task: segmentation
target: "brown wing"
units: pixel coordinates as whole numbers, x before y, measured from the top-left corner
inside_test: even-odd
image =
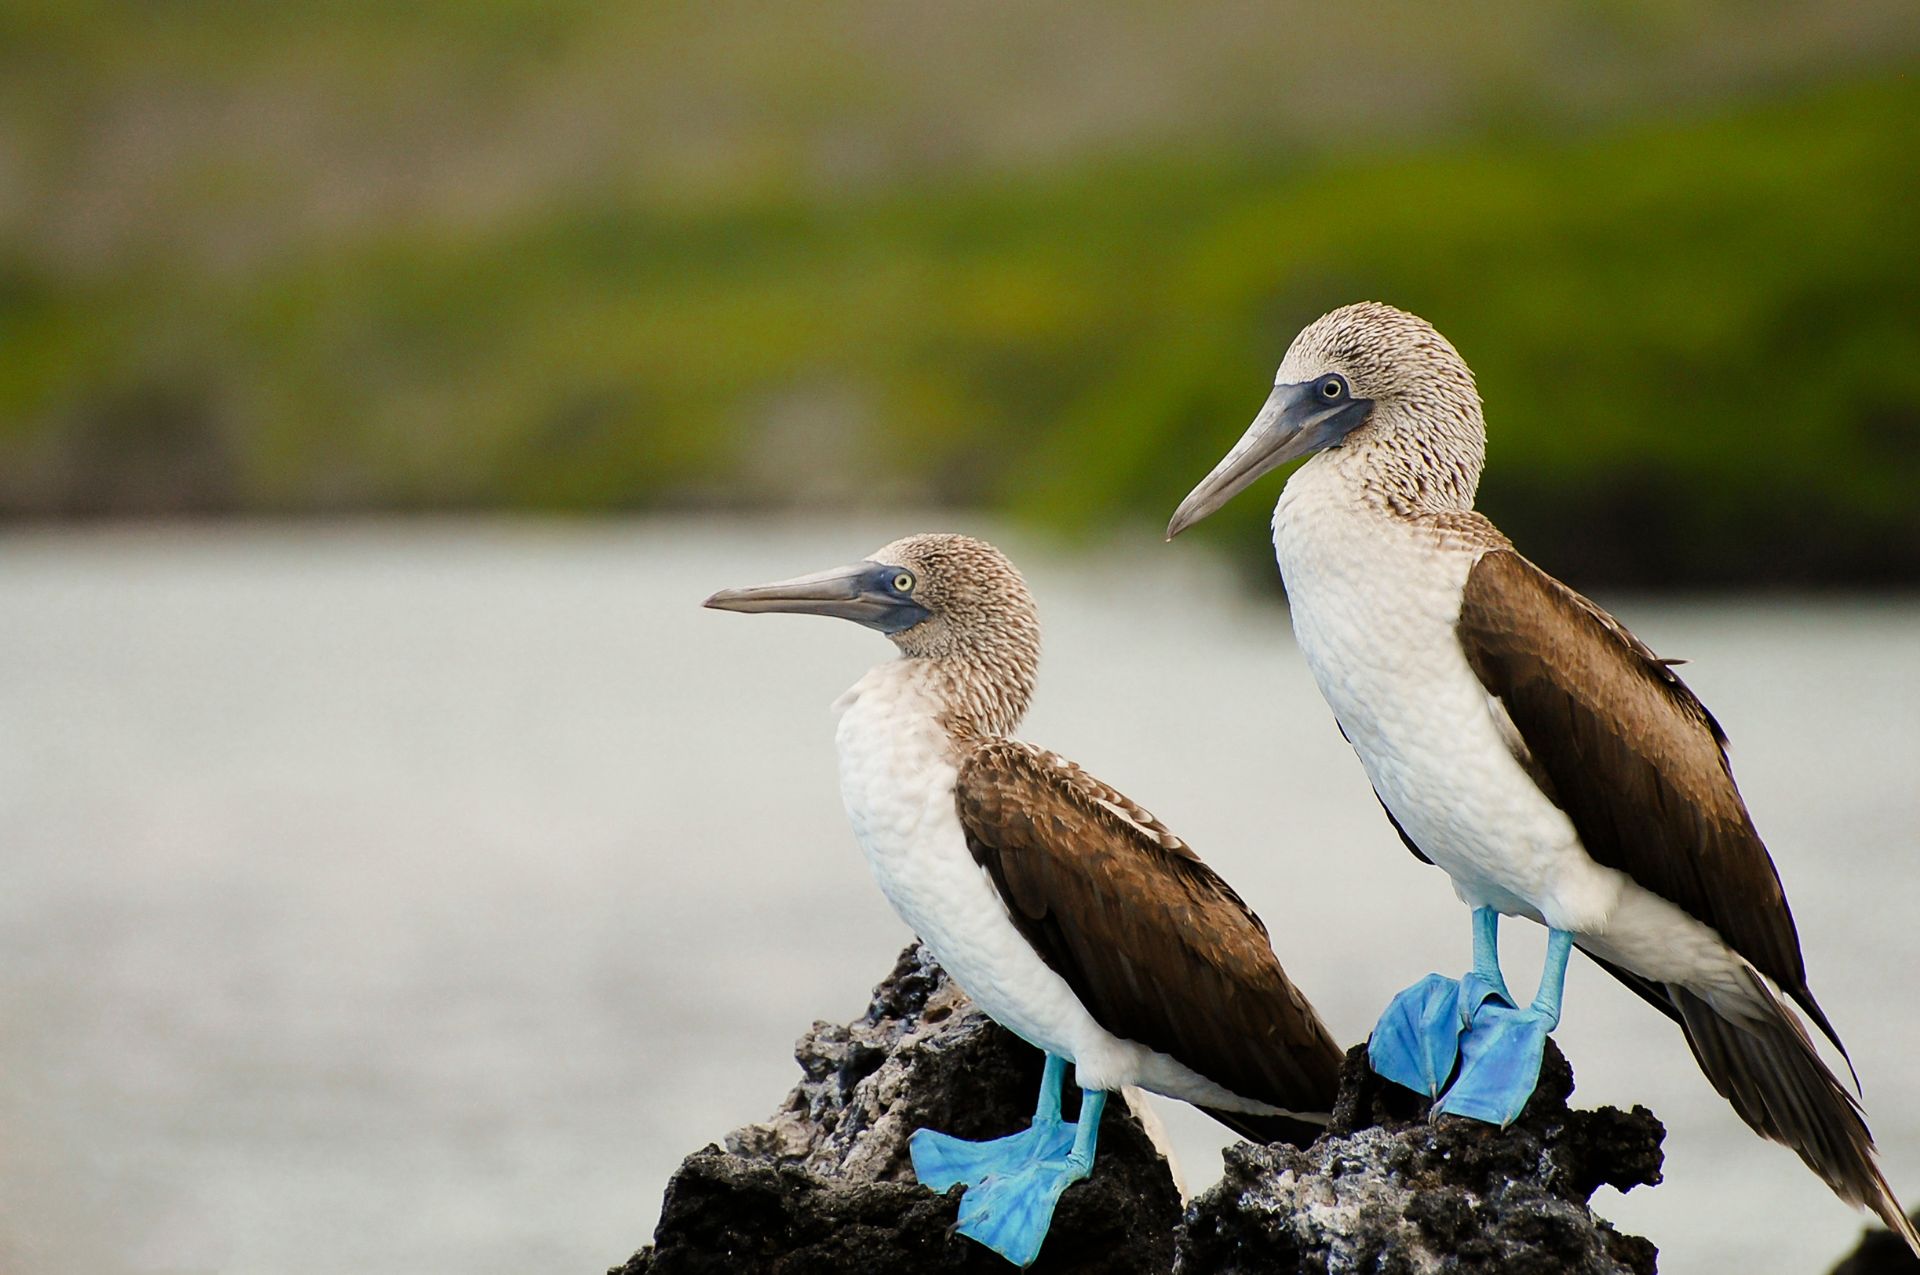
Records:
[[[1058,756],[1018,743],[1001,740],[975,749],[958,771],[957,806],[971,852],[994,881],[1020,931],[1107,1030],[1162,1052],[1237,1094],[1297,1112],[1328,1113],[1336,1093],[1342,1052],[1307,1000],[1287,979],[1269,943],[1265,927],[1234,891],[1164,826],[1120,794]]]
[[[1795,925],[1771,858],[1755,829],[1731,774],[1719,725],[1671,668],[1598,606],[1557,582],[1515,552],[1502,549],[1483,554],[1468,576],[1457,631],[1468,661],[1487,691],[1503,705],[1529,755],[1522,759],[1574,825],[1588,853],[1712,927],[1740,954],[1779,985],[1839,1044],[1808,989]]]

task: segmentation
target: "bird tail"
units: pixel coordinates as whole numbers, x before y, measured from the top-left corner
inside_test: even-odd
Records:
[[[1920,1257],[1920,1234],[1901,1207],[1876,1160],[1874,1144],[1859,1105],[1820,1058],[1804,1026],[1751,969],[1746,974],[1758,999],[1742,998],[1738,1019],[1722,1015],[1704,996],[1678,984],[1663,985],[1678,1014],[1690,1048],[1709,1081],[1753,1130],[1790,1148],[1844,1200],[1874,1211]]]

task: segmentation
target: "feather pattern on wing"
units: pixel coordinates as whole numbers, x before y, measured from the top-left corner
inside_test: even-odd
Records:
[[[1794,921],[1774,866],[1734,783],[1720,726],[1672,669],[1600,607],[1562,585],[1510,549],[1482,554],[1467,579],[1457,633],[1475,675],[1509,715],[1525,746],[1524,764],[1545,774],[1543,790],[1568,815],[1588,854],[1705,923],[1799,1004],[1837,1046],[1838,1040],[1809,990]]]
[[[1508,712],[1531,760],[1551,781],[1541,787],[1568,815],[1589,854],[1713,928],[1748,964],[1750,1013],[1728,1018],[1693,988],[1650,980],[1603,958],[1602,967],[1679,1023],[1702,1071],[1752,1129],[1793,1149],[1844,1199],[1869,1206],[1920,1252],[1920,1239],[1875,1161],[1872,1138],[1856,1103],[1821,1060],[1805,1030],[1754,971],[1763,974],[1795,1001],[1845,1056],[1845,1049],[1808,988],[1795,926],[1775,868],[1733,781],[1722,729],[1671,668],[1601,608],[1548,576],[1509,548],[1484,553],[1468,577],[1457,631],[1469,662],[1486,689]]]
[[[970,850],[998,888],[1018,929],[1108,1031],[1161,1052],[1241,1096],[1297,1113],[1328,1113],[1336,1093],[1342,1052],[1305,997],[1290,983],[1273,952],[1263,923],[1229,886],[1151,814],[1058,755],[1016,741],[996,740],[973,747],[958,769],[957,806]],[[1313,1131],[1215,1112],[1234,1127],[1301,1140]]]

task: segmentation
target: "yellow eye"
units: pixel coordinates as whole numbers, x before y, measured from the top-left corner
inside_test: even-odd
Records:
[[[910,593],[915,583],[914,575],[904,571],[896,575],[892,583],[895,590],[901,594]]]

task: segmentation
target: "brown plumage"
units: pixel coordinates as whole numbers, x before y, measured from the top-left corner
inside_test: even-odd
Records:
[[[1797,1003],[1845,1055],[1844,1047],[1808,987],[1796,928],[1773,862],[1749,816],[1731,773],[1720,726],[1675,672],[1606,612],[1506,548],[1480,556],[1468,577],[1457,629],[1469,665],[1511,718],[1547,793],[1570,818],[1587,852],[1717,931],[1724,941]],[[1654,982],[1603,959],[1602,966],[1680,1024],[1695,1058],[1714,1086],[1755,1131],[1789,1146],[1844,1199],[1870,1207],[1904,1235],[1913,1232],[1874,1158],[1872,1138],[1856,1102],[1821,1060],[1805,1030],[1759,978],[1750,976],[1749,1013],[1733,1020],[1685,986]]]
[[[1509,549],[1483,554],[1469,573],[1457,629],[1468,662],[1489,693],[1499,699],[1524,740],[1537,783],[1571,819],[1589,856],[1619,870],[1708,926],[1805,1009],[1831,1038],[1834,1032],[1810,993],[1794,922],[1774,865],[1735,786],[1719,725],[1674,672],[1608,614]]]
[[[980,742],[964,754],[956,794],[969,848],[996,885],[1021,933],[1107,1030],[1160,1051],[1237,1094],[1289,1111],[1325,1114],[1335,1098],[1342,1052],[1303,995],[1291,984],[1273,953],[1266,928],[1229,885],[1152,816],[1069,761],[1024,743],[1005,739]],[[1320,1131],[1316,1122],[1209,1109],[1212,1115],[1248,1137],[1306,1144]]]

